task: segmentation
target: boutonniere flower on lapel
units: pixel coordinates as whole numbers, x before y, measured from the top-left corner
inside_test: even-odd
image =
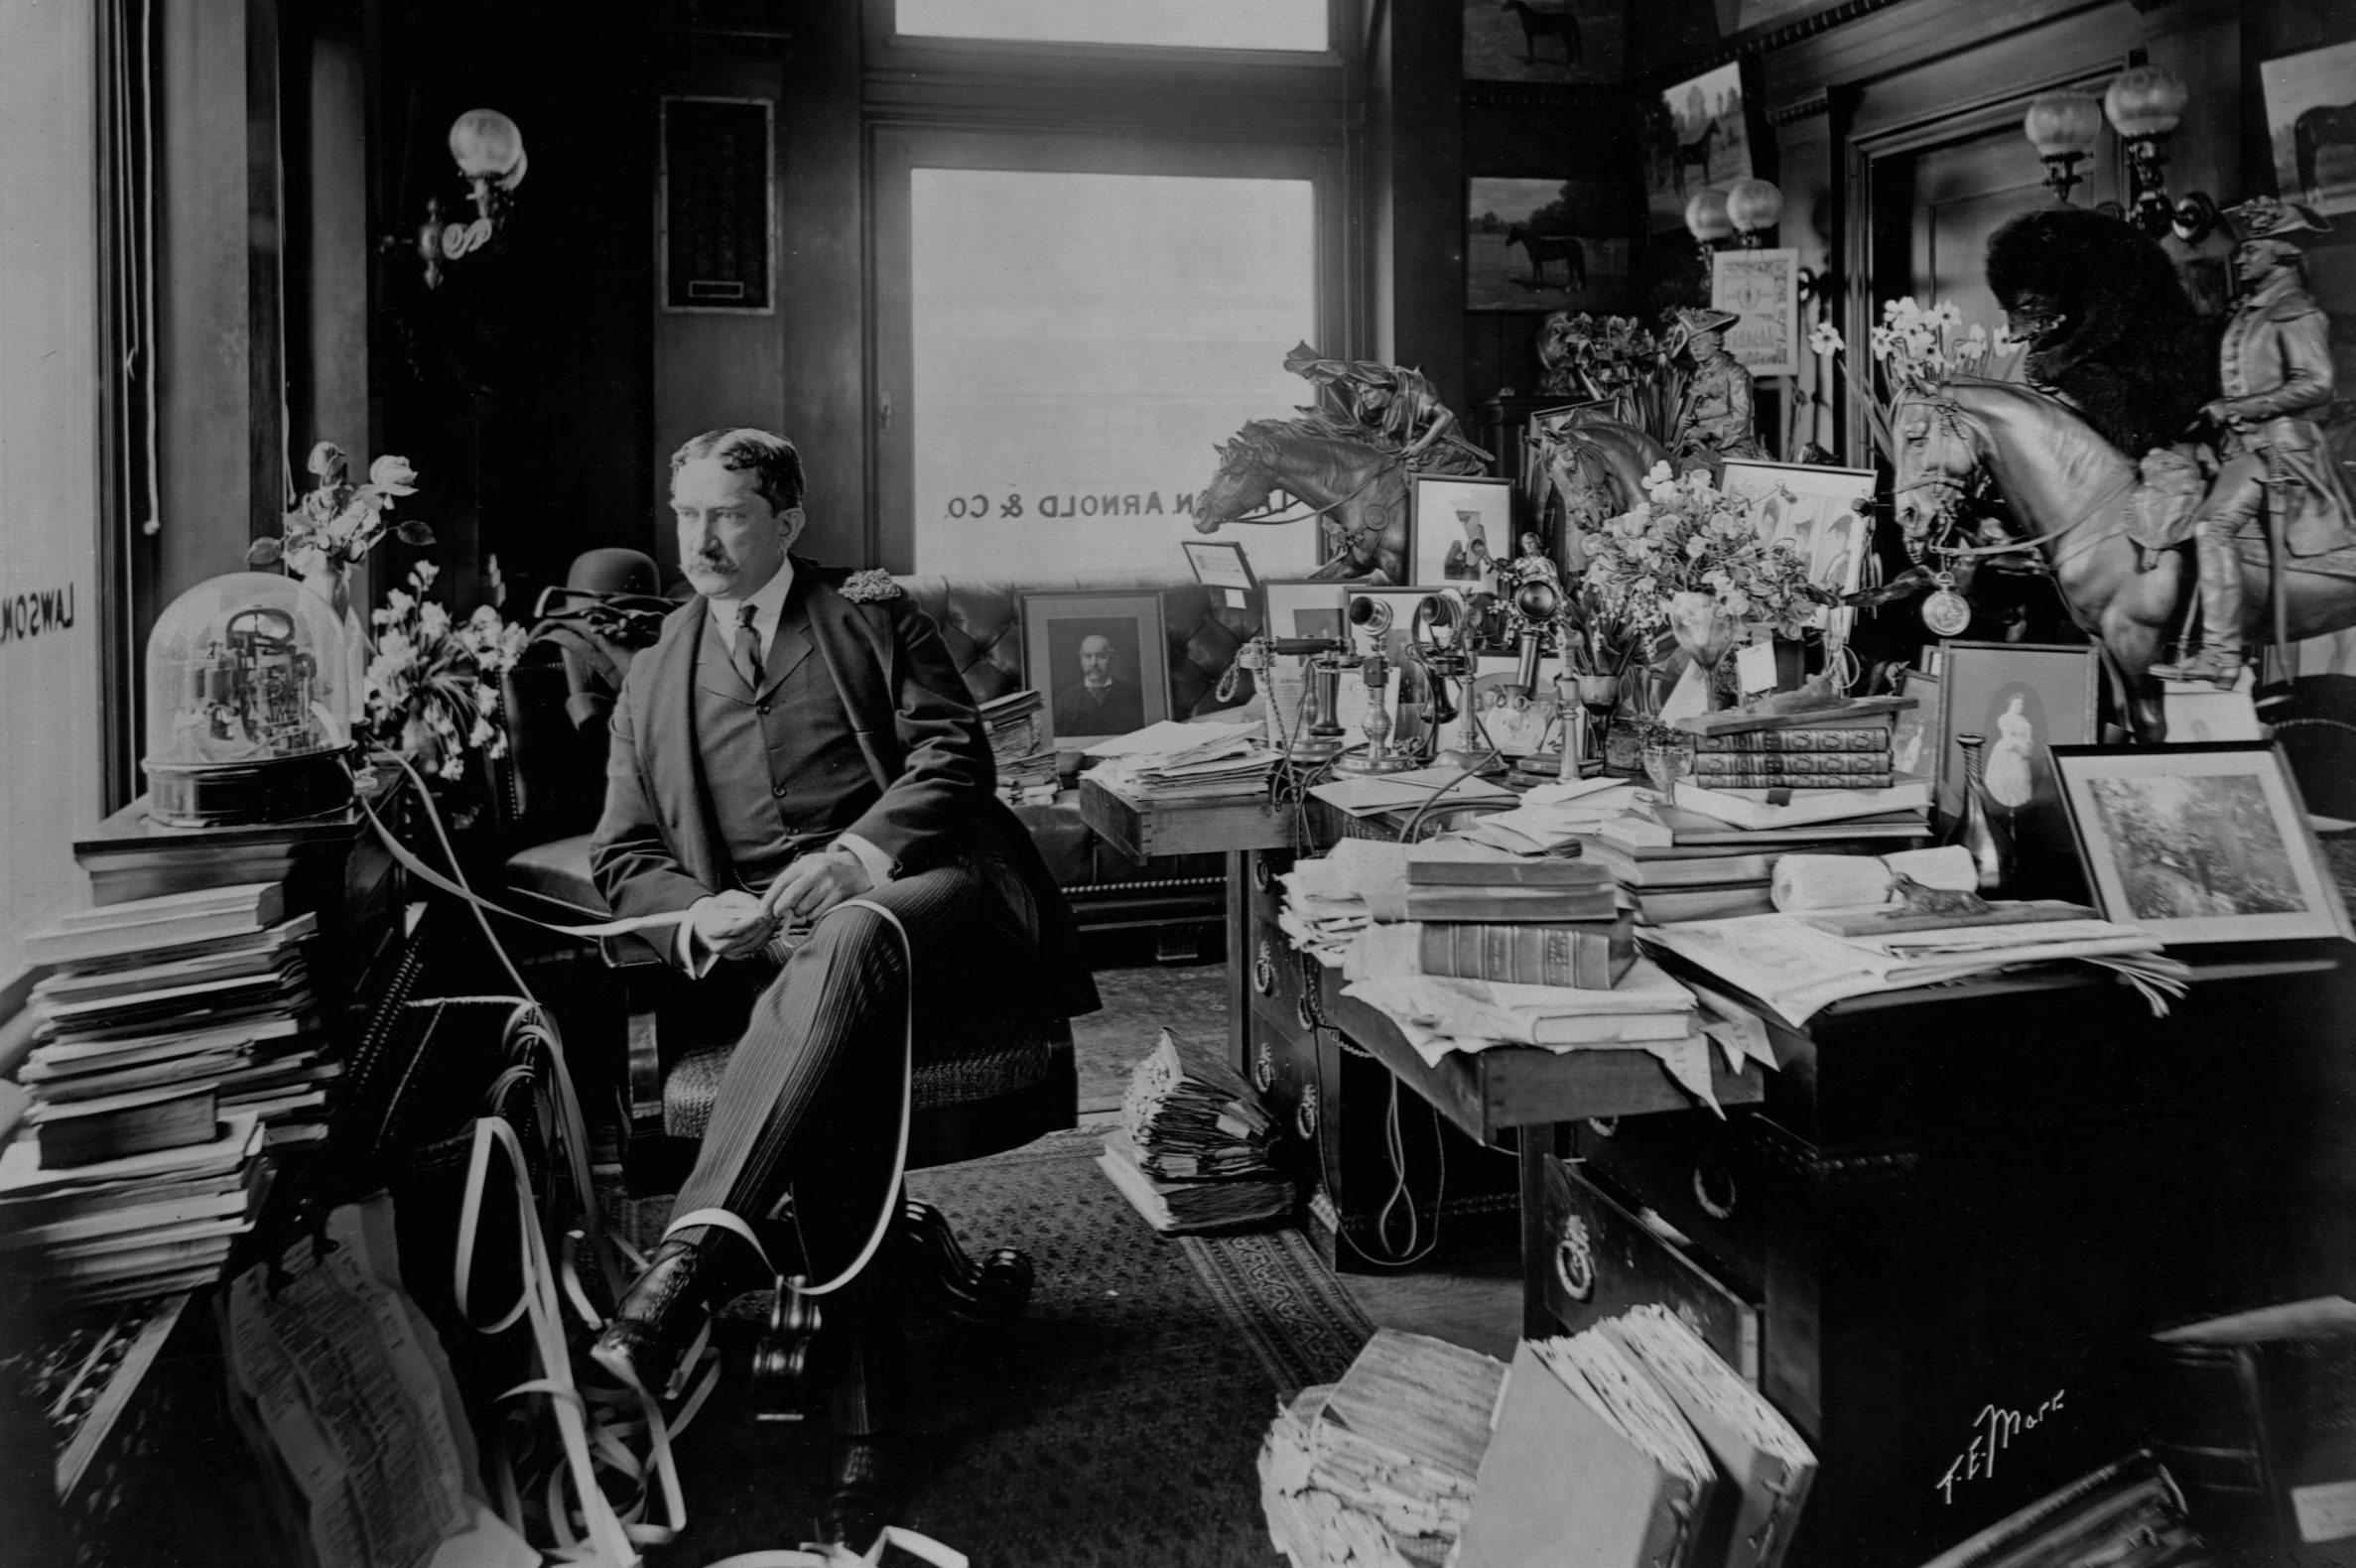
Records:
[[[840,589],[843,598],[854,602],[882,602],[901,596],[902,589],[887,572],[880,569],[869,569],[853,573],[846,579]]]

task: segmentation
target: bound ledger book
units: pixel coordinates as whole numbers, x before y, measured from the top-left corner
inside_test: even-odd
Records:
[[[1455,1561],[1462,1568],[1529,1568],[1533,1563],[1578,1568],[1681,1568],[1699,1564],[1695,1524],[1707,1514],[1717,1483],[1715,1463],[1673,1403],[1649,1378],[1637,1360],[1599,1327],[1570,1338],[1521,1343],[1511,1364]]]
[[[2258,1554],[2257,1560],[2306,1568],[2352,1568],[2356,1563],[2356,1301],[2326,1296],[2238,1314],[2160,1332],[2153,1340],[2161,1363],[2153,1421],[2154,1447],[2183,1488],[2195,1526],[2219,1549]]]

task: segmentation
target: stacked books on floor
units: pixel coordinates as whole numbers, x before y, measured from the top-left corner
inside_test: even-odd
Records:
[[[1896,713],[1913,705],[1910,698],[1854,700],[1840,708],[1793,715],[1764,715],[1737,711],[1693,716],[1675,721],[1695,738],[1695,771],[1675,784],[1672,803],[1641,805],[1597,827],[1584,856],[1611,871],[1646,926],[1765,913],[1774,908],[1768,892],[1776,862],[1786,853],[1876,853],[1924,842],[1930,833],[1928,787],[1892,773],[1891,731]]]
[[[1462,1533],[1505,1368],[1495,1359],[1430,1337],[1378,1329],[1338,1383],[1307,1386],[1280,1408],[1257,1458],[1262,1502],[1272,1543],[1297,1568],[1440,1567]]]
[[[218,1116],[251,1112],[270,1147],[310,1147],[326,1140],[328,1089],[341,1064],[323,1055],[323,1021],[304,954],[318,917],[308,913],[285,919],[283,884],[257,883],[132,900],[72,914],[27,940],[26,957],[53,970],[35,985],[27,1006],[36,1023],[33,1046],[17,1077],[32,1101],[25,1116],[36,1141],[38,1167],[51,1170],[200,1143],[214,1136]]]
[[[1509,1568],[1562,1559],[1562,1542],[1579,1542],[1579,1561],[1601,1565],[1664,1565],[1668,1568],[1771,1568],[1786,1551],[1816,1471],[1816,1459],[1787,1421],[1665,1307],[1646,1305],[1566,1338],[1521,1343],[1506,1376],[1454,1560],[1462,1568]]]
[[[1135,1068],[1123,1104],[1120,1129],[1110,1135],[1098,1162],[1118,1190],[1159,1233],[1180,1234],[1227,1230],[1282,1219],[1293,1210],[1293,1189],[1276,1164],[1279,1124],[1242,1076],[1201,1049],[1181,1045],[1165,1028],[1153,1052]]]
[[[1036,690],[1024,688],[982,704],[979,711],[995,763],[998,794],[1011,804],[1044,804],[1053,802],[1057,791],[1055,754],[1044,733],[1040,716],[1044,700]]]

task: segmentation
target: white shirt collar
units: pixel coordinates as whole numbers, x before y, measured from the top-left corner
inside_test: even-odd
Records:
[[[715,625],[732,650],[740,604],[748,602],[754,607],[753,623],[764,650],[771,645],[784,603],[791,590],[795,574],[794,565],[790,557],[769,581],[751,594],[740,598],[713,596],[707,598],[708,609]]]

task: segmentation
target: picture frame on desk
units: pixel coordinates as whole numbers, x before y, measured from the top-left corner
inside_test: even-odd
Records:
[[[1418,473],[1412,476],[1412,500],[1407,559],[1411,585],[1434,588],[1455,584],[1480,585],[1484,582],[1483,559],[1508,559],[1517,552],[1512,522],[1512,481],[1508,478]]]
[[[1856,592],[1861,585],[1864,561],[1872,550],[1872,519],[1855,511],[1854,502],[1872,497],[1877,480],[1874,470],[1748,459],[1728,459],[1719,484],[1724,493],[1756,507],[1766,543],[1787,543],[1807,569],[1809,582],[1838,595]],[[1835,606],[1816,609],[1810,623],[1845,638],[1855,619],[1855,609]]]
[[[2201,743],[2148,747],[2087,745],[2051,747],[2051,761],[2093,897],[2106,918],[2149,929],[2171,946],[2356,937],[2287,758],[2276,743],[2266,741]]]
[[[1262,627],[1270,638],[1344,637],[1345,617],[1352,585],[1331,580],[1280,579],[1261,582]]]
[[[1950,821],[1962,815],[1966,778],[1959,733],[1983,735],[1983,778],[2000,821],[2027,861],[2069,858],[2075,843],[2046,748],[2090,744],[2099,740],[2100,669],[2093,646],[1948,641],[1941,664],[1933,798],[1941,818]]]
[[[1233,540],[1184,540],[1181,546],[1198,581],[1210,594],[1214,602],[1224,608],[1248,609],[1258,598],[1258,584],[1243,546]]]
[[[1916,708],[1896,714],[1892,732],[1893,772],[1919,779],[1930,785],[1933,800],[1937,799],[1938,765],[1942,748],[1937,740],[1940,683],[1938,677],[1913,668],[1898,672],[1896,695],[1916,700]]]
[[[1048,732],[1058,750],[1072,750],[1169,719],[1170,697],[1162,599],[1158,592],[1040,591],[1021,594],[1025,683],[1044,694]]]

